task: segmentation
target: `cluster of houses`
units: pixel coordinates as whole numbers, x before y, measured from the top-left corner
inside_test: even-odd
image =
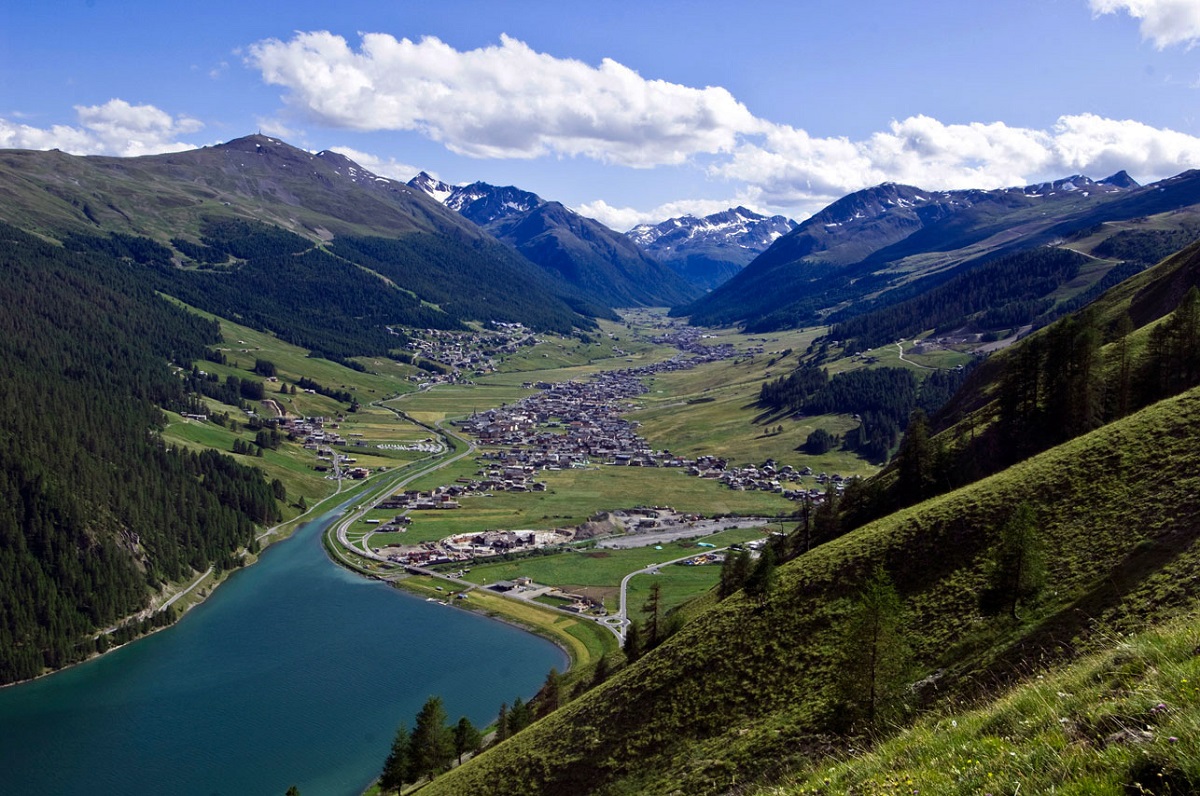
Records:
[[[454,535],[435,542],[424,542],[410,546],[396,545],[374,552],[384,554],[391,561],[405,565],[430,566],[439,564],[468,562],[477,558],[532,551],[544,547],[557,545],[572,541],[575,537],[575,530],[567,527],[549,530],[493,530]],[[399,531],[412,520],[405,515],[400,515],[386,525],[380,525],[379,531]]]
[[[414,354],[447,366],[455,372],[469,372],[475,375],[494,372],[498,364],[498,357],[515,353],[524,347],[534,346],[540,341],[528,328],[519,323],[508,323],[493,321],[489,330],[462,332],[429,329],[409,331],[411,341],[408,347]],[[447,378],[454,378],[454,374],[448,374]],[[441,380],[430,376],[429,380]]]
[[[572,529],[555,529],[553,530],[523,530],[485,531],[481,533],[470,533],[453,536],[441,541],[441,547],[450,554],[457,554],[468,558],[500,555],[505,553],[525,551],[570,542],[575,537]]]
[[[440,486],[431,491],[407,490],[401,493],[396,493],[378,504],[376,508],[391,510],[415,511],[434,510],[450,510],[462,508],[457,498],[465,494],[465,490],[455,484],[450,486]]]
[[[457,424],[482,444],[496,449],[483,454],[488,488],[509,478],[518,490],[527,488],[537,470],[556,470],[595,463],[621,466],[682,468],[691,476],[714,479],[737,491],[770,491],[792,500],[821,500],[823,490],[796,488],[801,478],[814,475],[809,467],[801,470],[769,460],[761,465],[730,467],[726,460],[705,454],[691,459],[655,450],[636,432],[637,424],[624,418],[623,413],[635,407],[630,400],[647,391],[642,378],[661,372],[691,368],[703,362],[739,356],[730,345],[709,346],[701,342],[703,335],[692,327],[670,330],[655,340],[684,348],[686,353],[667,361],[636,368],[602,372],[585,381],[528,384],[541,390],[513,404],[479,413]],[[842,485],[842,476],[817,476],[819,485],[829,480]]]

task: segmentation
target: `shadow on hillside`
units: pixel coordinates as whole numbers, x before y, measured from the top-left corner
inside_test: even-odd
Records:
[[[1073,657],[1078,653],[1073,641],[1095,629],[1094,622],[1110,610],[1122,605],[1130,594],[1145,584],[1146,580],[1168,568],[1179,558],[1193,549],[1200,535],[1200,529],[1187,518],[1179,518],[1183,521],[1169,534],[1141,542],[1105,577],[1088,592],[1056,613],[1044,619],[1033,629],[1002,652],[981,670],[980,687],[985,689],[1006,684],[1028,673],[1030,665],[1044,665]],[[1151,613],[1160,613],[1166,604],[1145,605]]]

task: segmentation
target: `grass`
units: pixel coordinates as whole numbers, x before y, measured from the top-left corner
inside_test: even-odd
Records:
[[[578,588],[604,590],[608,607],[615,609],[616,591],[625,575],[656,563],[663,563],[691,554],[700,554],[712,548],[698,547],[694,541],[681,541],[662,545],[624,549],[581,549],[549,555],[534,556],[518,560],[473,566],[465,578],[473,583],[484,584],[525,576],[540,584],[558,586],[569,591]],[[763,537],[763,529],[742,528],[729,530],[703,537],[703,541],[721,546]],[[673,567],[669,569],[720,569]]]
[[[816,471],[854,475],[871,475],[879,469],[856,455],[839,449],[814,458],[798,450],[817,427],[840,436],[859,424],[846,414],[796,418],[785,412],[764,411],[757,403],[762,383],[791,372],[796,363],[792,357],[773,366],[766,364],[777,357],[764,354],[749,360],[731,360],[708,364],[691,370],[660,374],[652,382],[650,392],[638,401],[645,409],[629,414],[628,419],[641,423],[639,431],[653,446],[689,456],[712,454],[740,464],[761,463],[769,458],[799,467],[810,466]],[[783,433],[775,433],[780,425]]]
[[[707,514],[739,514],[765,516],[792,513],[796,505],[776,494],[764,492],[736,492],[711,480],[692,477],[677,469],[599,466],[595,469],[547,471],[538,476],[548,484],[548,491],[540,493],[496,493],[490,498],[479,496],[462,498],[459,510],[415,512],[407,535],[414,539],[438,539],[455,534],[494,529],[540,529],[575,526],[584,522],[597,513],[643,505],[668,505],[680,511]],[[411,486],[453,483],[457,473],[474,472],[476,466],[450,467]]]
[[[681,564],[662,568],[659,575],[639,575],[630,580],[627,593],[627,609],[631,617],[643,623],[649,614],[642,609],[650,595],[651,586],[656,583],[660,585],[660,615],[680,608],[697,597],[710,591],[719,582],[721,565],[685,566]]]
[[[913,679],[940,670],[935,709],[940,716],[1005,685],[1031,659],[1051,665],[1082,649],[1104,650],[1119,636],[1196,611],[1195,583],[1200,574],[1200,401],[1199,389],[1154,406],[955,492],[906,509],[814,549],[778,570],[778,585],[763,607],[738,594],[712,606],[646,657],[522,734],[426,787],[430,795],[470,792],[482,796],[513,792],[519,782],[527,794],[570,792],[573,782],[610,794],[716,794],[805,767],[813,756],[837,758],[863,746],[863,739],[840,741],[832,734],[839,715],[836,691],[844,623],[862,581],[879,564],[888,570],[904,603],[904,627],[920,671]],[[1020,620],[980,615],[978,600],[998,528],[1021,500],[1033,500],[1046,553],[1047,585],[1040,603],[1022,608]],[[1189,656],[1182,670],[1166,671],[1158,690],[1137,693],[1137,675],[1128,679],[1129,705],[1110,711],[1079,686],[1054,691],[1055,719],[1114,713],[1139,718],[1157,699],[1172,708],[1195,699],[1179,689],[1200,674]],[[970,792],[1001,772],[966,760],[992,762],[1013,751],[1032,767],[1058,750],[1021,740],[1018,729],[996,723],[958,758],[940,758],[927,766],[941,775],[955,766],[968,775],[960,792]],[[1150,753],[1160,746],[1130,745],[1129,754],[1147,754],[1151,770],[1192,772],[1192,757],[1158,761]],[[1179,725],[1166,732],[1191,745],[1197,741],[1195,730]],[[595,742],[595,728],[603,728],[604,743]]]
[[[796,775],[788,784],[761,791],[772,796],[843,793],[870,794],[917,793],[925,794],[1032,793],[1089,794],[1119,796],[1130,793],[1192,793],[1200,787],[1200,659],[1195,654],[1200,637],[1200,624],[1194,616],[1157,631],[1112,639],[1111,648],[1062,671],[1031,676],[1025,683],[976,710],[928,718],[870,751]]]

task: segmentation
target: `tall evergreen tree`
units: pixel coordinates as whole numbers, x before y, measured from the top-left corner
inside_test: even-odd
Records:
[[[749,574],[752,563],[748,550],[735,551],[729,550],[726,554],[722,567],[718,587],[718,597],[724,599],[742,588]]]
[[[405,725],[401,723],[398,728],[379,780],[380,789],[385,793],[398,792],[405,783],[416,779],[412,774],[411,745],[411,737]]]
[[[411,773],[414,780],[434,776],[448,768],[454,758],[454,746],[452,733],[447,724],[447,716],[440,696],[432,696],[424,704],[417,716],[411,739]]]
[[[765,605],[775,585],[776,553],[772,545],[766,545],[760,553],[752,571],[746,581],[744,588],[746,595],[756,601],[760,606]]]
[[[626,628],[626,633],[623,646],[623,650],[626,658],[629,663],[633,663],[641,657],[643,649],[642,649],[641,626],[637,621],[631,619]]]
[[[509,712],[509,728],[511,734],[516,734],[531,724],[534,718],[529,704],[524,701],[521,697],[517,697],[514,701]]]
[[[509,719],[509,711],[507,703],[502,703],[498,713],[494,741],[496,743],[502,742],[512,735]]]
[[[454,750],[459,764],[461,764],[465,755],[469,753],[476,753],[482,745],[482,736],[480,732],[467,717],[463,715],[453,729]]]
[[[1032,600],[1045,585],[1045,571],[1042,547],[1038,537],[1036,511],[1029,502],[1021,502],[1001,528],[998,542],[993,551],[988,574],[989,585],[981,595],[981,608],[990,614],[1006,609],[1014,620],[1018,618],[1017,606]]]
[[[537,704],[539,716],[544,716],[558,709],[562,698],[562,679],[557,669],[552,667],[549,671],[542,687],[538,694]]]
[[[661,641],[660,628],[661,584],[656,580],[650,587],[649,596],[642,609],[647,616],[645,630],[645,646],[647,650],[652,649]]]
[[[848,617],[841,658],[839,687],[851,713],[863,717],[868,724],[874,724],[884,711],[893,705],[904,685],[909,668],[910,651],[902,627],[902,606],[894,585],[883,567],[879,565],[865,584]]]

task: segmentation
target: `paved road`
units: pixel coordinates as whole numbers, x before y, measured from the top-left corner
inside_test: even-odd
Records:
[[[207,570],[196,579],[192,584],[182,591],[174,595],[160,606],[158,611],[164,611],[178,600],[190,592],[195,588],[214,571],[214,567],[210,566]]]
[[[927,366],[913,361],[905,359],[902,345],[902,341],[896,343],[898,349],[900,362],[901,361],[918,368],[932,370],[938,370],[941,368]]]
[[[762,517],[731,517],[719,519],[699,520],[694,523],[665,528],[645,533],[629,533],[616,537],[598,540],[595,546],[605,549],[628,549],[672,542],[684,539],[708,535],[735,527],[753,527],[769,525],[779,521]]]
[[[363,503],[359,509],[338,521],[335,531],[337,541],[343,548],[360,556],[382,562],[390,561],[386,557],[375,553],[366,547],[355,547],[348,542],[347,533],[350,526],[369,511],[396,491],[406,486],[413,481],[430,473],[446,467],[475,452],[476,445],[471,441],[445,430],[440,421],[435,424],[439,432],[455,438],[467,445],[466,449],[453,456],[435,461],[400,480],[381,490],[372,498]]]
[[[637,575],[648,574],[658,574],[660,568],[684,561],[706,553],[724,552],[729,548],[719,548],[717,549],[707,549],[701,552],[694,552],[682,557],[674,559],[658,564],[653,564],[644,568],[628,574],[623,578],[620,586],[619,607],[617,613],[609,617],[619,619],[619,625],[613,628],[615,633],[618,626],[619,628],[618,637],[624,641],[629,623],[627,611],[627,590],[630,580]]]

